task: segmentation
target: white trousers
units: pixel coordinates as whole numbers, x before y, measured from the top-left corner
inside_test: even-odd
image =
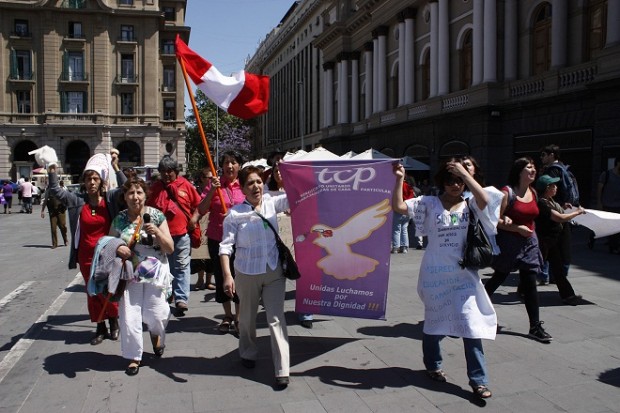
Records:
[[[146,324],[151,336],[160,336],[160,346],[165,345],[165,330],[170,314],[170,308],[161,289],[149,283],[142,283],[128,282],[119,307],[121,350],[123,358],[131,360],[141,360],[143,351],[143,336],[142,323]]]
[[[258,348],[256,338],[256,320],[260,297],[262,298],[271,337],[271,345],[272,355],[276,377],[289,376],[290,361],[288,336],[284,312],[285,284],[286,280],[282,274],[281,266],[279,264],[275,271],[268,268],[266,273],[257,275],[247,275],[236,271],[235,281],[236,291],[240,299],[239,314],[239,351],[241,358],[255,360],[258,356]]]

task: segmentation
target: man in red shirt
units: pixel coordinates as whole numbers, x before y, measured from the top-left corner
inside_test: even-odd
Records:
[[[166,217],[170,232],[174,242],[174,252],[168,256],[171,272],[173,276],[173,294],[178,315],[184,315],[188,308],[190,289],[190,255],[191,249],[190,238],[187,232],[192,231],[199,219],[197,208],[200,201],[200,196],[192,183],[183,177],[179,175],[179,164],[167,154],[161,160],[158,167],[160,179],[151,185],[147,205],[161,210]]]

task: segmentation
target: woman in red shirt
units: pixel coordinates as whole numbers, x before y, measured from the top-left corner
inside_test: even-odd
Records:
[[[527,156],[515,160],[509,173],[508,185],[501,189],[504,192],[496,240],[501,252],[493,262],[494,275],[485,283],[485,288],[489,296],[504,282],[511,271],[519,270],[519,291],[523,297],[530,324],[529,337],[544,343],[549,343],[553,339],[542,327],[543,322],[539,320],[539,302],[537,290],[537,277],[542,267],[542,258],[535,230],[535,220],[539,213],[536,194],[531,186],[536,178],[536,168],[533,160]]]

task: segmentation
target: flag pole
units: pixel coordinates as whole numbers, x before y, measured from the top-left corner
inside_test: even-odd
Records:
[[[217,176],[217,172],[214,165],[209,148],[205,135],[200,116],[191,87],[185,64],[182,58],[177,56],[177,60],[179,61],[184,77],[185,83],[188,91],[196,121],[199,131],[205,153],[213,176]],[[219,186],[216,190],[221,202],[223,215],[227,213],[227,209],[221,188]]]

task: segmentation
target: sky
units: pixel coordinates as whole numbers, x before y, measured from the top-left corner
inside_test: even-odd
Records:
[[[227,75],[243,69],[246,58],[253,55],[259,44],[271,30],[275,28],[294,2],[294,0],[188,0],[185,19],[185,24],[191,28],[189,47],[214,65],[222,74]],[[186,92],[186,107],[191,111],[191,104]],[[192,84],[193,91],[197,90]]]

